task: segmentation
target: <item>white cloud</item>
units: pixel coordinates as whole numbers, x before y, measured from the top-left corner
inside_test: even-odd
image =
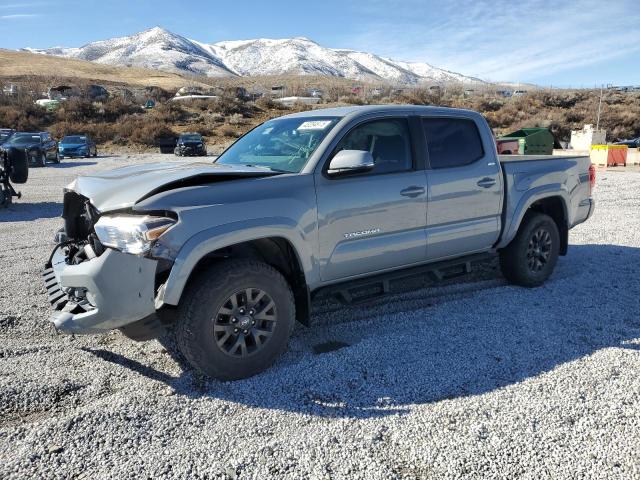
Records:
[[[361,20],[359,32],[344,39],[359,48],[400,59],[429,62],[440,67],[484,78],[516,81],[598,63],[640,51],[640,31],[638,27],[637,3],[633,0],[621,0],[605,3],[595,0],[578,0],[564,3],[547,0],[523,0],[519,2],[480,0],[461,0],[454,2],[428,2],[413,0],[370,0],[367,7],[358,7]]]
[[[41,15],[37,14],[10,14],[6,15],[0,15],[0,20],[4,20],[21,19],[38,17]]]

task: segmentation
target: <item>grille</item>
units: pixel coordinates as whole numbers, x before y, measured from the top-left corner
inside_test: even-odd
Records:
[[[56,310],[62,310],[69,300],[68,296],[61,288],[56,279],[53,268],[51,267],[45,269],[42,275],[44,280],[48,295],[48,300]]]

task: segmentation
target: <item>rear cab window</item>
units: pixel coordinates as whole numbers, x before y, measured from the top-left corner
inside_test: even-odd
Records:
[[[481,137],[476,124],[473,120],[462,118],[433,117],[435,118],[423,118],[422,123],[427,143],[428,154],[430,167],[434,169],[451,168],[469,165],[484,157],[484,150]]]

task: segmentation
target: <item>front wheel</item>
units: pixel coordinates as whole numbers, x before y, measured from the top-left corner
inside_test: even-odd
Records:
[[[192,281],[180,304],[176,329],[176,341],[181,352],[191,365],[207,375],[222,380],[234,380],[250,377],[268,368],[286,348],[291,333],[295,323],[295,306],[290,286],[282,275],[272,267],[258,260],[223,260]]]
[[[500,251],[500,266],[503,274],[509,282],[526,287],[536,287],[542,285],[552,274],[558,259],[560,247],[560,237],[558,227],[552,218],[542,213],[530,213],[524,219],[516,236],[506,248]]]

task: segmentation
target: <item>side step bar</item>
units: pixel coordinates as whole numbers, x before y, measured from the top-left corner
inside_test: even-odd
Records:
[[[390,283],[395,280],[418,276],[427,275],[436,282],[447,280],[469,274],[472,270],[472,264],[496,257],[494,253],[484,253],[408,268],[389,272],[365,278],[340,283],[321,288],[313,293],[314,298],[318,293],[327,293],[334,296],[345,305],[352,305],[365,303],[391,293]],[[354,292],[364,288],[376,289],[368,294],[358,295]]]

